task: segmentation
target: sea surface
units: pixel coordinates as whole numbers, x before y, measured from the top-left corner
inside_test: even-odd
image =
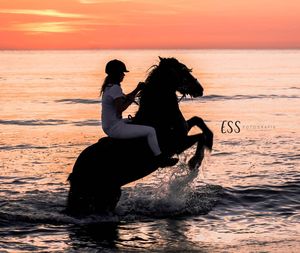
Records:
[[[89,51],[0,51],[0,252],[300,252],[300,67],[300,50],[93,50]],[[67,178],[78,155],[86,147],[96,142],[103,136],[100,119],[101,103],[99,91],[103,81],[105,62],[115,58],[123,60],[130,72],[126,74],[123,87],[126,92],[131,91],[139,81],[145,80],[148,69],[159,62],[159,57],[174,57],[191,68],[205,90],[203,97],[195,99],[187,97],[180,102],[180,108],[187,119],[193,116],[202,117],[215,134],[213,153],[207,153],[200,170],[190,171],[185,164],[195,150],[194,146],[179,156],[181,162],[173,168],[160,169],[147,177],[123,187],[123,193],[115,213],[105,217],[93,215],[82,218],[71,217],[64,213],[69,185]],[[125,114],[134,114],[137,106],[131,106]],[[200,131],[195,128],[191,131],[195,133]]]

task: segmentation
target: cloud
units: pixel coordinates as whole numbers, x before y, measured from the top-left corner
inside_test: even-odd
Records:
[[[49,9],[43,10],[39,10],[21,9],[0,9],[0,13],[11,14],[21,14],[30,15],[47,16],[52,17],[71,18],[88,18],[88,16],[87,15],[72,13],[67,13],[61,12],[54,10]]]
[[[107,24],[100,21],[79,20],[81,21],[75,21],[53,22],[36,22],[26,23],[14,24],[4,29],[0,27],[0,30],[21,31],[29,34],[44,33],[73,33],[77,31],[91,31],[96,30],[100,26],[106,25]]]
[[[14,31],[15,30],[22,31],[32,33],[61,33],[74,32],[77,30],[66,22],[36,22],[34,23],[29,23],[21,24],[17,24],[12,27]]]

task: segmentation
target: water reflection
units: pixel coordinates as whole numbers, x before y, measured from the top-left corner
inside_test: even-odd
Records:
[[[207,245],[201,245],[201,243],[191,240],[194,236],[189,233],[193,233],[193,230],[190,230],[190,225],[183,220],[177,219],[166,219],[164,220],[157,221],[131,222],[106,222],[83,225],[77,225],[69,228],[69,234],[71,245],[74,250],[82,250],[88,247],[96,248],[99,250],[109,249],[109,252],[113,252],[119,250],[123,250],[132,252],[147,252],[151,251],[160,252],[165,252],[171,249],[177,252],[195,251],[196,252],[207,252]]]
[[[76,250],[82,249],[87,247],[91,247],[99,249],[104,249],[106,248],[113,249],[117,248],[116,243],[119,239],[119,235],[118,228],[119,224],[114,222],[106,222],[102,223],[97,223],[85,225],[75,225],[69,228],[69,235],[72,248]]]

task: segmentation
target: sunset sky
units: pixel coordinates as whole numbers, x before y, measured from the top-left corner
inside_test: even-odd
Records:
[[[103,48],[107,49],[124,48],[300,48],[300,0],[179,0],[50,0],[0,0],[0,49],[84,49]]]

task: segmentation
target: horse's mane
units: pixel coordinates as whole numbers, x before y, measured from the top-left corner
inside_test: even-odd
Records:
[[[175,58],[161,58],[160,56],[160,60],[159,64],[152,65],[148,70],[148,76],[147,76],[145,81],[146,85],[146,89],[139,95],[143,96],[145,93],[150,92],[156,90],[160,92],[169,91],[175,92],[173,91],[175,91],[173,86],[176,81],[175,77],[179,74],[175,70],[180,66],[186,66],[182,64]]]
[[[146,83],[148,84],[155,83],[155,82],[159,77],[159,71],[160,73],[159,65],[157,64],[153,65],[147,70],[147,72],[148,74],[146,79],[145,82]]]
[[[167,108],[171,110],[171,114],[173,115],[172,110],[177,110],[176,82],[179,82],[176,78],[178,74],[175,70],[182,65],[178,60],[174,58],[160,58],[160,62],[156,65],[152,65],[148,70],[148,75],[145,80],[145,88],[141,91],[139,95],[140,99],[140,103],[138,111],[136,113],[136,119],[140,119],[143,118],[147,123],[148,117],[154,117],[153,114],[157,115],[161,112]]]

